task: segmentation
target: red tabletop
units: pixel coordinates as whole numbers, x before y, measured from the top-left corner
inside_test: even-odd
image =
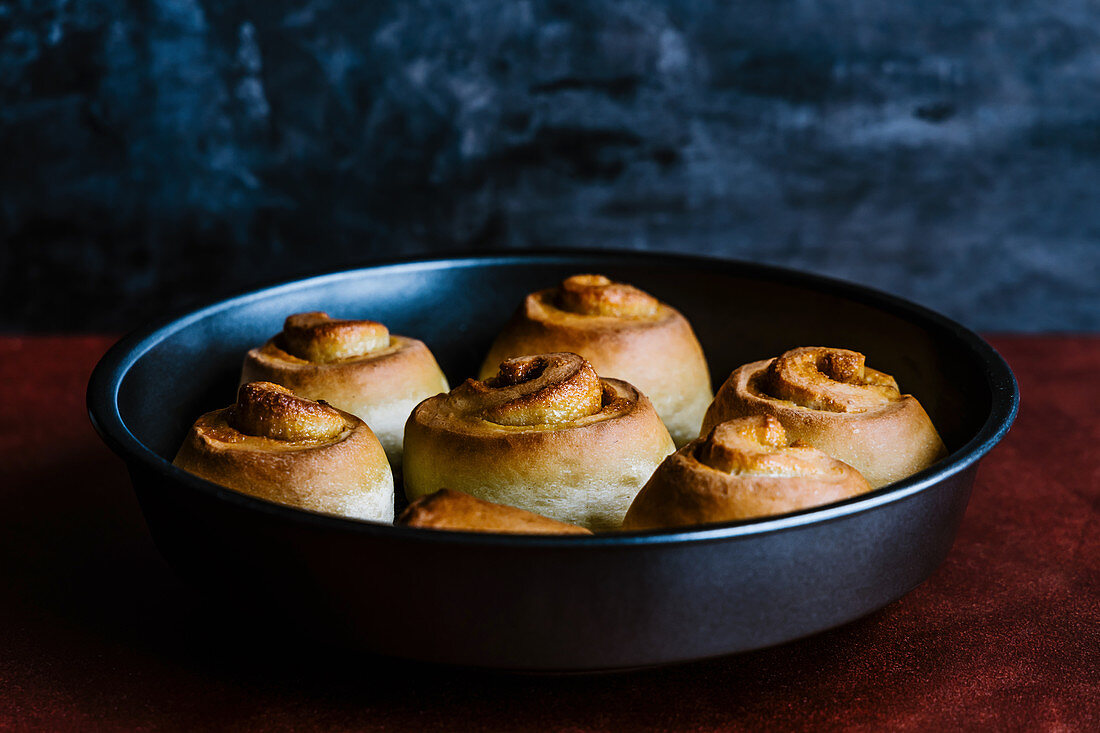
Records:
[[[192,592],[172,574],[151,545],[123,466],[94,435],[84,410],[84,391],[91,368],[112,340],[102,337],[5,337],[0,343],[0,729],[375,729],[398,730],[780,729],[935,730],[959,729],[1100,730],[1100,339],[1092,337],[1005,337],[992,339],[1018,376],[1023,397],[1016,427],[983,463],[957,542],[944,565],[922,586],[876,614],[830,632],[777,648],[682,666],[619,674],[569,677],[518,676],[426,666],[358,654],[306,649],[262,634],[240,634],[229,610]]]

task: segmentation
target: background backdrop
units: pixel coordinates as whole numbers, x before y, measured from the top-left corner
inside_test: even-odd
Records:
[[[1064,0],[890,2],[886,0],[685,1],[296,0],[0,0],[0,328],[123,329],[174,308],[275,279],[343,267],[384,256],[494,248],[595,247],[689,251],[770,262],[843,277],[902,294],[985,330],[1100,330],[1100,3]]]

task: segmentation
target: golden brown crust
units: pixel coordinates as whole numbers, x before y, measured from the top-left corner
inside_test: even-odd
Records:
[[[893,377],[866,367],[864,354],[848,350],[817,347],[799,347],[774,358],[761,376],[761,389],[776,399],[788,401],[806,408],[820,411],[856,413],[881,407],[899,399],[901,395]]]
[[[363,356],[387,348],[390,343],[390,333],[383,324],[366,320],[335,319],[322,312],[295,313],[286,318],[282,335],[287,351],[302,359],[315,363],[326,363]]]
[[[448,390],[447,381],[428,348],[418,340],[390,334],[383,325],[370,321],[349,321],[329,318],[324,312],[294,314],[287,318],[283,331],[263,345],[247,352],[242,370],[242,382],[262,380],[277,383],[310,400],[323,400],[364,420],[379,438],[395,471],[400,470],[404,422],[414,406],[427,397]]]
[[[346,422],[337,410],[323,403],[311,401],[295,396],[289,389],[270,382],[252,382],[239,386],[237,403],[232,407],[228,416],[228,423],[240,433],[288,442],[317,441],[330,441],[347,428]]]
[[[871,490],[870,484],[853,468],[808,445],[790,442],[780,422],[768,415],[743,418],[720,423],[705,437],[691,442],[663,462],[634,501],[624,520],[623,529],[632,530],[654,529],[750,519],[786,513],[845,499]]]
[[[556,352],[576,352],[590,361],[598,374],[627,381],[644,393],[651,401],[679,445],[696,436],[704,412],[712,397],[709,374],[702,350],[689,323],[679,312],[633,286],[611,281],[600,275],[575,275],[557,287],[529,294],[495,341],[480,370],[482,380],[492,375],[501,361],[515,356]]]
[[[777,418],[794,440],[801,440],[858,469],[874,488],[902,479],[935,463],[946,455],[946,448],[923,408],[914,396],[901,394],[892,376],[865,367],[862,353],[823,347],[804,347],[786,352],[782,357],[747,364],[734,371],[719,390],[703,422],[704,433],[725,420],[756,415],[771,415]]]
[[[237,404],[204,414],[193,424],[174,460],[174,465],[215,483],[263,499],[310,510],[384,522],[393,521],[393,478],[381,446],[367,425],[353,414],[296,397],[277,384],[252,383],[241,386]]]
[[[446,486],[488,501],[510,505],[562,521],[596,529],[617,527],[631,500],[660,461],[674,449],[671,439],[646,397],[621,380],[599,379],[599,407],[592,413],[589,365],[575,354],[548,354],[518,361],[530,365],[516,369],[506,364],[505,372],[523,373],[529,379],[510,384],[511,378],[496,378],[487,383],[468,380],[450,393],[429,398],[415,408],[405,428],[405,490],[412,501]],[[564,391],[553,377],[573,384]]]
[[[499,425],[530,426],[573,421],[594,414],[602,409],[602,388],[598,375],[588,362],[570,353],[512,358],[502,363],[498,375],[483,382],[468,380],[464,387],[472,392],[481,404],[481,417]]]
[[[589,316],[604,316],[620,318],[646,318],[655,316],[660,306],[659,301],[643,291],[628,284],[613,282],[603,275],[583,274],[571,276],[562,282],[556,294],[558,307],[564,311]]]
[[[419,528],[519,534],[592,534],[589,530],[516,508],[482,500],[461,492],[441,489],[435,493],[419,498],[403,511],[395,524]]]

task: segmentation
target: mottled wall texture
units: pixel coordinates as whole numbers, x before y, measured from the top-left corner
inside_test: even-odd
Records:
[[[1077,0],[934,0],[910,4],[883,0],[575,0],[556,2],[513,0],[0,0],[0,328],[122,328],[182,305],[279,278],[343,267],[384,256],[506,248],[600,247],[695,252],[769,262],[848,278],[910,297],[983,330],[1095,330],[1100,328],[1100,3]]]

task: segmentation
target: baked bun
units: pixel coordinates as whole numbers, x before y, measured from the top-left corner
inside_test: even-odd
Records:
[[[874,488],[905,478],[935,463],[946,455],[946,448],[924,409],[914,396],[901,394],[894,377],[866,367],[864,355],[854,351],[822,347],[804,347],[791,350],[776,358],[747,364],[734,371],[719,390],[702,424],[704,433],[725,420],[756,415],[774,415],[793,439],[807,443],[856,468]]]
[[[505,504],[591,529],[616,529],[634,497],[662,459],[674,450],[672,440],[647,398],[631,385],[618,379],[601,379],[588,361],[572,353],[555,353],[505,360],[496,376],[484,381],[468,380],[448,394],[428,398],[414,409],[405,428],[405,493],[411,501],[446,487],[492,502]]]
[[[441,489],[410,504],[396,521],[398,525],[431,529],[517,534],[592,534],[589,530],[516,508],[486,501],[449,489]]]
[[[258,381],[239,387],[237,404],[202,415],[192,426],[173,462],[178,467],[210,481],[256,497],[309,510],[389,523],[394,517],[394,481],[382,447],[369,427],[360,418],[324,404],[299,397],[280,385]]]
[[[241,382],[268,381],[283,385],[298,395],[311,400],[323,400],[364,420],[379,439],[395,472],[400,472],[404,423],[414,406],[427,397],[448,390],[447,381],[429,349],[419,340],[391,334],[384,325],[372,321],[334,319],[322,312],[292,314],[285,320],[284,329],[261,347],[250,350],[244,360]]]
[[[598,374],[627,381],[648,397],[678,446],[697,436],[702,417],[713,395],[703,351],[689,323],[678,311],[631,285],[613,282],[601,275],[574,275],[553,288],[529,294],[492,345],[480,372],[481,379],[489,378],[504,359],[521,355],[573,351],[590,361]]]
[[[642,530],[741,520],[786,513],[845,499],[872,490],[867,480],[852,467],[804,443],[791,443],[781,423],[770,414],[721,422],[704,438],[696,439],[665,459],[633,502],[624,520],[623,530]]]

